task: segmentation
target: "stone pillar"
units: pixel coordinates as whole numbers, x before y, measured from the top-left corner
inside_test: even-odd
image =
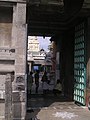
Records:
[[[60,36],[58,36],[56,46],[56,80],[59,79],[60,79],[60,53],[61,47],[62,35]]]
[[[26,3],[17,3],[13,8],[13,17],[12,38],[12,44],[13,42],[12,46],[15,47],[15,79],[13,83],[13,119],[23,120],[25,119],[26,109],[26,98],[25,85],[26,81],[25,83],[26,67],[26,53],[27,37],[26,20]]]
[[[12,117],[12,87],[11,74],[9,72],[6,76],[5,87],[5,120],[13,120]]]

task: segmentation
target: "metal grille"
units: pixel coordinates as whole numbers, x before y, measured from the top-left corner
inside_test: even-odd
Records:
[[[75,79],[74,86],[74,100],[84,105],[85,105],[85,98],[86,82],[86,61],[85,63],[86,59],[85,61],[86,56],[85,51],[85,33],[84,29],[85,27],[84,22],[80,24],[75,27],[75,41],[74,56],[74,81]]]

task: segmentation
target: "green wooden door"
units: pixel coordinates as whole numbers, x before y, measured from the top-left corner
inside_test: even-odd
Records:
[[[86,62],[85,57],[86,59],[85,48],[85,36],[84,27],[85,29],[84,24],[84,22],[80,24],[75,27],[75,40],[74,55],[74,101],[76,101],[82,104],[83,105],[85,105],[85,95],[86,91],[85,93],[86,89]]]

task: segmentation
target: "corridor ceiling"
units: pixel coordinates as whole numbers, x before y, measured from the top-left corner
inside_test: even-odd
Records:
[[[66,30],[69,27],[71,27],[71,22],[73,22],[73,19],[74,21],[81,8],[83,4],[83,0],[28,0],[27,5],[27,17],[28,31],[28,35],[37,35],[48,36],[54,34],[56,34],[62,30]]]

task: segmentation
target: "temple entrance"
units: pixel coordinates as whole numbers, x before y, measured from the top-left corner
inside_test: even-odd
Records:
[[[64,59],[63,56],[65,54],[64,47],[65,43],[61,41],[66,39],[67,38],[63,38],[63,40],[61,35],[59,36],[56,35],[56,36],[49,38],[51,42],[52,43],[48,46],[50,47],[48,52],[45,52],[43,49],[39,50],[37,45],[34,45],[32,44],[38,44],[36,37],[31,37],[31,41],[33,41],[34,42],[29,42],[28,53],[28,57],[27,61],[28,65],[28,69],[27,74],[30,75],[31,70],[33,74],[32,73],[33,80],[32,85],[33,86],[28,86],[28,81],[27,84],[27,111],[28,111],[34,108],[47,107],[54,103],[55,102],[59,101],[59,102],[73,101],[73,89],[71,83],[73,84],[73,79],[69,77],[71,77],[71,72],[66,75],[70,76],[67,78],[65,75],[65,73],[68,71],[65,71],[65,68],[70,69],[69,71],[72,71],[73,67],[73,57],[72,59],[73,53],[73,46],[70,49],[69,44],[67,47],[71,52],[72,55],[69,60],[70,60],[72,64],[71,63],[70,67],[67,66],[66,57]],[[60,94],[59,92],[56,96],[54,93],[54,91],[53,91],[56,85],[58,78],[61,81],[62,89]],[[43,83],[42,79],[45,71],[46,73],[47,71],[47,76],[46,74],[48,81],[46,88],[47,86],[47,88],[45,92],[43,90]],[[39,75],[39,81],[38,88],[37,88],[36,88],[35,79],[35,75],[38,71],[37,79]],[[73,41],[72,36],[71,38],[68,34],[68,39],[69,37],[71,41]],[[67,80],[70,80],[71,82],[72,83],[68,82],[66,85]],[[30,93],[29,91],[28,91],[29,87],[31,87]],[[27,81],[31,80],[28,77]],[[54,38],[57,41],[53,41]],[[69,85],[71,85],[71,88],[69,88]],[[72,45],[73,42],[69,43]],[[63,66],[63,65],[65,65],[64,69]],[[71,36],[71,32],[70,30],[70,34]],[[33,49],[32,48],[31,44],[33,47]],[[38,48],[36,49],[36,46]],[[73,36],[73,31],[72,34]],[[30,46],[30,51],[29,49]],[[63,49],[62,51],[60,50]],[[33,52],[31,53],[32,50]],[[36,90],[37,89],[38,89],[38,91]],[[35,48],[36,50],[35,52]],[[67,34],[66,35],[67,37]],[[73,77],[73,74],[72,75]],[[67,90],[69,91],[66,91]]]
[[[90,34],[89,36],[90,30],[90,10],[89,1],[79,0],[64,0],[27,0],[1,0],[0,3],[0,82],[1,80],[0,87],[0,96],[2,109],[5,101],[6,109],[8,109],[8,114],[3,112],[2,116],[7,115],[16,119],[25,119],[26,109],[37,107],[49,106],[53,103],[63,101],[74,101],[80,104],[90,106],[90,68]],[[34,56],[34,62],[31,54],[29,54],[30,59],[28,61],[27,56],[28,52],[27,51],[27,36],[36,36],[51,37],[50,40],[53,44],[53,55],[51,59],[52,65],[49,60],[50,54],[47,55],[47,60],[50,64],[44,64],[40,57],[46,57],[43,49],[40,50],[40,56]],[[39,71],[40,85],[38,84],[37,88],[39,89],[38,93],[35,87],[35,76],[34,79],[32,94],[28,96],[27,88],[28,74],[32,71]],[[42,82],[43,71],[45,71],[53,77],[48,79],[51,81],[48,81],[49,89],[46,93],[47,93],[44,97],[43,93]],[[62,85],[62,93],[55,97],[51,89],[52,89],[53,83],[50,83],[53,79],[55,83],[60,78]],[[5,79],[6,75],[13,73],[13,81],[10,75],[7,79]],[[12,87],[9,86],[5,88],[5,84],[9,85],[8,84],[8,78]],[[9,90],[7,93],[8,88],[10,88],[10,93],[11,97],[12,98],[8,97]],[[4,100],[10,100],[11,105],[9,110],[9,103]],[[28,106],[25,106],[28,100]],[[30,47],[31,50],[34,47]],[[4,92],[6,88],[6,93]],[[13,110],[13,115],[11,114]],[[39,61],[36,59],[39,58]],[[7,95],[8,99],[5,96]],[[33,46],[36,47],[38,46]],[[27,92],[27,97],[26,95]]]

